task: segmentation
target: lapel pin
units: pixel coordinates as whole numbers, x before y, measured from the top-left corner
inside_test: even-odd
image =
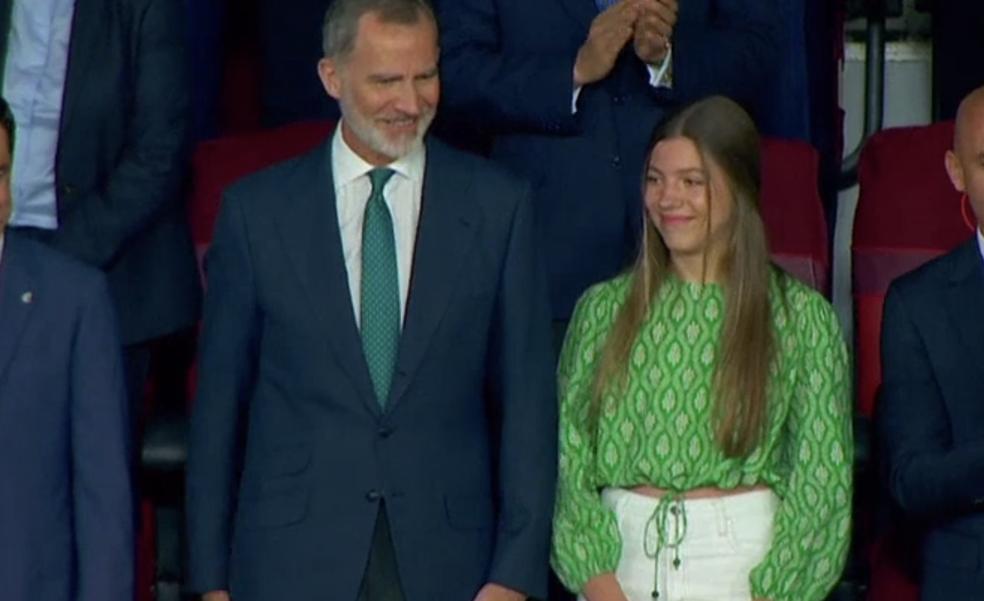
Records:
[[[23,293],[20,298],[23,304],[31,304],[33,300],[33,292],[29,291]]]

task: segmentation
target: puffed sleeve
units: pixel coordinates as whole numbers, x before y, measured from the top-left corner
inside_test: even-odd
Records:
[[[836,582],[845,563],[850,537],[853,461],[852,419],[848,352],[835,315],[829,304],[818,295],[808,294],[795,308],[800,336],[798,373],[787,425],[786,461],[789,466],[788,476],[775,491],[781,500],[775,518],[772,546],[764,559],[752,572],[750,578],[753,597],[779,601],[823,601]]]
[[[589,412],[596,362],[611,322],[612,306],[595,287],[586,292],[575,308],[561,354],[558,370],[558,387],[560,398],[558,487],[554,521],[552,564],[562,583],[572,591],[579,592],[589,580],[598,575],[615,571],[621,554],[621,541],[613,512],[603,505],[596,480],[593,444],[593,429],[589,423]]]

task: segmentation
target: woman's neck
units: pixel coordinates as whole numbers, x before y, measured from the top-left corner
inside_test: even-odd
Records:
[[[671,267],[678,278],[685,282],[698,284],[715,283],[721,283],[722,275],[719,266],[721,262],[709,256],[705,264],[704,253],[699,253],[692,255],[683,256],[677,255],[671,255]]]

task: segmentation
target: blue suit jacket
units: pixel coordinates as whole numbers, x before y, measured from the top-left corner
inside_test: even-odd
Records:
[[[0,598],[11,601],[133,601],[134,549],[129,469],[128,418],[115,316],[102,275],[12,231],[6,235],[0,272]]]
[[[198,395],[192,417],[188,486],[191,587],[195,590],[231,589],[235,601],[354,600],[362,578],[380,500],[385,502],[407,601],[470,600],[487,580],[537,596],[545,595],[556,466],[556,409],[546,287],[535,248],[528,189],[490,163],[431,141],[427,145],[427,162],[411,284],[393,384],[385,411],[376,402],[354,317],[341,246],[330,167],[330,142],[309,154],[250,177],[227,191],[208,258],[208,279]]]
[[[55,170],[59,228],[42,240],[62,251],[105,272],[118,312],[122,341],[127,345],[167,334],[196,323],[200,300],[200,284],[183,201],[188,158],[190,122],[183,3],[175,0],[76,0],[66,77]],[[0,62],[5,60],[11,0],[0,0]]]
[[[674,37],[673,92],[651,88],[646,68],[629,46],[607,78],[582,90],[576,114],[572,114],[573,70],[577,51],[586,38],[592,19],[599,14],[593,0],[436,0],[441,29],[443,101],[444,115],[453,114],[450,129],[474,125],[493,135],[492,157],[533,183],[536,220],[547,260],[552,307],[555,318],[568,318],[578,297],[590,284],[612,276],[633,257],[642,215],[641,189],[643,154],[655,125],[679,104],[716,93],[726,94],[754,109],[758,92],[775,65],[778,12],[773,7],[774,0],[682,0]]]
[[[923,546],[922,599],[951,601],[980,599],[984,587],[984,315],[984,265],[976,238],[892,283],[886,300],[882,328],[883,383],[879,405],[878,426],[886,457],[889,489],[896,502],[913,517],[927,521],[928,529]]]

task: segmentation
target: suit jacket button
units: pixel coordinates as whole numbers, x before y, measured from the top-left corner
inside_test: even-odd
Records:
[[[384,439],[389,437],[393,432],[392,428],[387,427],[383,426],[378,428],[377,433],[379,437]]]
[[[367,501],[372,502],[376,502],[382,499],[382,494],[378,491],[374,489],[366,492],[366,497]]]

